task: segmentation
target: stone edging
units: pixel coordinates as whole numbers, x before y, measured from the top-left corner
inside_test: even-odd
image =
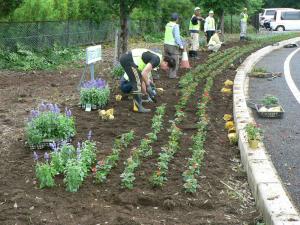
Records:
[[[233,88],[233,103],[234,119],[236,124],[236,128],[239,136],[239,146],[242,163],[247,173],[249,184],[256,202],[257,206],[262,214],[267,225],[300,225],[300,216],[290,200],[288,195],[285,190],[269,156],[264,146],[260,145],[258,149],[254,150],[249,147],[244,128],[247,123],[255,121],[254,120],[246,104],[246,98],[248,95],[248,79],[247,75],[261,58],[273,51],[282,48],[285,44],[293,43],[300,41],[299,37],[280,42],[279,45],[265,47],[250,55],[237,70]]]

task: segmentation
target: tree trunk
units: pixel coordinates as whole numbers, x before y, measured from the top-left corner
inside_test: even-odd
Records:
[[[125,53],[127,51],[128,43],[128,19],[129,15],[125,1],[121,0],[120,1],[120,22],[121,30],[120,37],[121,53]]]
[[[223,36],[224,34],[224,10],[222,10],[221,23],[221,30]]]

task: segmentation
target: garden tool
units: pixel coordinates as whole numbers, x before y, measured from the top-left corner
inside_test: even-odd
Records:
[[[156,92],[151,85],[150,83],[149,85],[147,85],[146,89],[149,96],[152,100],[154,102],[156,102],[156,97],[155,99],[156,95]]]
[[[142,106],[142,101],[141,94],[135,94],[133,100],[133,110],[134,112],[147,113],[151,111],[150,109],[147,109]]]
[[[189,65],[188,55],[186,50],[184,50],[182,56],[182,58],[180,68],[184,68],[187,69],[191,68],[190,63]]]

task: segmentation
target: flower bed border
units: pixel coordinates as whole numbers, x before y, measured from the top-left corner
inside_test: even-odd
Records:
[[[299,224],[300,218],[299,214],[289,198],[276,171],[270,158],[267,154],[265,147],[262,145],[256,150],[250,149],[247,140],[244,128],[245,128],[246,124],[254,120],[250,113],[246,103],[246,99],[248,95],[248,84],[249,80],[247,74],[261,58],[273,51],[281,48],[286,44],[300,41],[300,37],[294,38],[285,41],[281,41],[277,46],[268,46],[259,50],[248,57],[238,69],[234,82],[233,93],[233,102],[234,116],[239,136],[239,147],[240,149],[242,162],[247,172],[249,184],[259,209],[263,215],[267,225],[279,225],[283,224],[288,225],[294,225]]]

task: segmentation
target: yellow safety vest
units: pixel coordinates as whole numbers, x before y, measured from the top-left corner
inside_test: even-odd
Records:
[[[206,18],[207,22],[207,30],[212,31],[210,30],[215,30],[215,21],[213,17],[208,17]]]
[[[132,53],[133,60],[135,65],[138,66],[138,70],[140,71],[144,71],[143,70],[146,66],[147,65],[143,62],[142,57],[143,53],[148,51],[156,55],[160,58],[160,62],[162,62],[162,55],[160,54],[147,49],[134,49],[131,51]]]
[[[248,19],[248,14],[244,13],[241,13],[241,18],[242,16],[241,21],[246,23]]]
[[[200,21],[198,20],[196,25],[193,24],[192,21],[193,18],[197,16],[195,15],[193,15],[190,21],[189,26],[189,30],[194,30],[199,31],[200,29]]]
[[[176,24],[175,22],[170,22],[166,25],[165,30],[164,44],[172,45],[177,46],[173,33],[173,29]]]

